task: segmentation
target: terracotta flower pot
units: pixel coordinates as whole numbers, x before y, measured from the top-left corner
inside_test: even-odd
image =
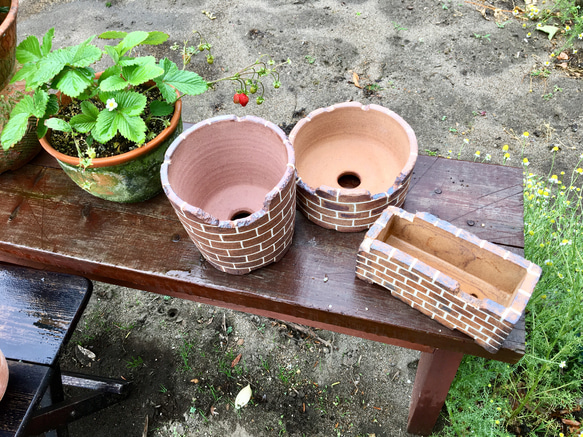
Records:
[[[176,100],[174,113],[171,119],[171,124],[156,137],[142,146],[126,153],[110,157],[92,159],[92,165],[85,169],[79,166],[79,158],[66,155],[59,152],[50,145],[50,132],[40,140],[42,147],[55,158],[68,176],[79,186],[92,195],[108,200],[123,203],[133,203],[147,200],[162,192],[160,177],[160,167],[164,159],[164,155],[169,146],[183,130],[181,117],[182,101]]]
[[[540,267],[517,255],[426,213],[412,214],[391,205],[368,232],[358,252],[356,272],[357,276],[365,281],[378,284],[390,290],[391,294],[445,326],[465,333],[491,353],[496,353],[522,315],[542,271]]]
[[[168,150],[161,171],[162,185],[178,216],[194,243],[209,263],[218,269],[231,274],[243,274],[279,260],[289,248],[293,236],[295,215],[295,161],[293,149],[284,132],[272,123],[254,116],[238,117],[233,115],[212,118],[198,123],[179,136]]]
[[[323,227],[344,232],[354,232],[368,229],[388,205],[402,206],[418,154],[417,140],[411,127],[399,116],[386,108],[376,105],[365,106],[356,102],[337,104],[327,108],[315,110],[295,126],[290,135],[297,156],[298,190],[298,206],[308,219]]]
[[[41,149],[41,146],[36,133],[36,121],[31,120],[28,125],[28,129],[23,139],[5,152],[0,146],[0,174],[9,170],[15,170],[23,166],[36,156]],[[7,85],[0,93],[3,99],[7,99],[20,92],[24,92],[25,86],[25,82],[15,82],[17,83]],[[8,118],[9,114],[0,114],[2,116]],[[3,129],[0,128],[0,135]]]
[[[0,14],[0,91],[7,85],[13,74],[15,65],[15,53],[17,38],[16,28],[17,22],[18,0],[0,0],[0,6],[10,6],[10,11],[6,14]]]
[[[6,359],[1,350],[0,351],[0,400],[2,399],[7,387],[8,383],[9,375],[9,371]]]

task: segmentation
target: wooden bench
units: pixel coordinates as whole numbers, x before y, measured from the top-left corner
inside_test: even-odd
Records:
[[[0,229],[0,261],[71,273],[98,280],[329,330],[422,351],[414,386],[408,422],[409,432],[424,434],[431,432],[463,355],[467,353],[515,364],[524,353],[524,321],[519,322],[499,352],[493,356],[465,335],[444,327],[394,298],[382,287],[367,284],[355,277],[356,252],[365,234],[343,234],[317,227],[298,213],[292,247],[281,261],[244,276],[232,276],[218,271],[203,261],[163,194],[149,201],[131,205],[110,203],[88,195],[72,183],[52,158],[42,155],[19,171],[0,176],[0,218],[4,224]],[[426,211],[517,253],[524,249],[522,169],[420,156],[416,166],[405,207],[409,212]]]
[[[58,436],[68,436],[66,424],[118,401],[127,394],[127,382],[70,373],[61,373],[58,358],[61,350],[72,334],[86,306],[92,292],[92,283],[85,278],[4,264],[0,264],[0,347],[7,359],[9,370],[9,383],[4,397],[0,402],[0,437],[34,435],[56,428]],[[65,398],[63,385],[74,386],[91,390],[80,396],[71,398]]]

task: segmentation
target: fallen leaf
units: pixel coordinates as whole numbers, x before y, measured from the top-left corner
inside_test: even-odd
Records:
[[[568,419],[561,419],[564,424],[568,426],[578,427],[582,424],[579,422],[574,420]]]
[[[212,12],[208,11],[202,10],[202,13],[206,16],[211,20],[217,19],[216,18],[216,17]]]
[[[537,28],[537,30],[538,30],[548,34],[548,39],[551,40],[557,32],[558,32],[559,28],[554,26],[542,26]]]
[[[243,407],[248,403],[251,398],[252,394],[252,390],[249,384],[241,390],[238,394],[235,400],[235,409],[239,409]]]
[[[562,62],[564,63],[557,64],[561,67],[565,69],[569,66],[568,65],[566,62]]]
[[[211,416],[217,415],[219,414],[216,410],[214,406],[211,406],[210,410]]]
[[[239,346],[243,345],[245,340],[242,338],[237,341],[237,345]]]
[[[190,381],[191,382],[196,384],[200,381],[199,380],[195,378]]]
[[[239,362],[242,356],[241,352],[232,362],[231,364],[231,368],[235,367]]]
[[[359,85],[359,77],[357,73],[355,72],[353,72],[353,81],[356,87],[361,88],[362,90],[362,86]]]
[[[562,60],[567,60],[569,59],[568,55],[564,52],[561,52],[557,57],[557,59]]]

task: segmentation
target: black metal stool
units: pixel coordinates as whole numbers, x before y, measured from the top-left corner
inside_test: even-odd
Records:
[[[9,370],[9,383],[4,397],[0,402],[0,437],[34,435],[50,430],[56,430],[59,436],[68,436],[67,424],[119,401],[127,395],[129,382],[74,373],[61,372],[58,361],[59,353],[72,334],[86,306],[92,291],[92,282],[82,277],[25,268],[0,263],[0,348],[7,359]],[[73,386],[90,390],[88,394],[65,400],[63,385]],[[39,408],[44,397],[49,405]]]

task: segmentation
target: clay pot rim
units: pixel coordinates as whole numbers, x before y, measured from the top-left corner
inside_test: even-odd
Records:
[[[165,141],[176,129],[181,119],[182,102],[179,98],[175,103],[173,116],[170,121],[170,125],[161,132],[152,140],[146,143],[142,146],[138,148],[122,154],[109,157],[99,158],[93,159],[91,165],[87,168],[99,168],[116,166],[121,165],[147,154],[151,151],[155,149]],[[58,160],[72,166],[80,166],[80,158],[66,155],[53,148],[47,139],[51,131],[50,128],[44,137],[39,140],[45,151]],[[101,74],[101,72],[95,75],[97,79]]]
[[[4,35],[8,29],[17,19],[18,4],[18,0],[11,0],[11,5],[8,13],[6,17],[0,26],[0,35]]]
[[[321,185],[318,187],[311,187],[304,182],[299,173],[297,183],[300,188],[313,195],[318,196],[317,191],[321,191],[337,198],[349,198],[343,201],[351,202],[350,198],[361,198],[368,195],[370,200],[375,200],[381,198],[390,196],[401,187],[409,175],[413,171],[418,155],[418,144],[415,133],[409,124],[400,116],[394,112],[382,106],[374,104],[364,105],[359,102],[342,102],[324,108],[320,108],[313,111],[295,125],[290,134],[289,138],[293,145],[296,136],[302,127],[320,115],[329,113],[335,110],[347,108],[359,108],[365,111],[375,111],[380,112],[390,117],[400,125],[405,131],[409,140],[410,148],[410,153],[407,161],[393,185],[384,192],[378,193],[372,193],[368,190],[361,188],[336,188],[325,185]]]
[[[224,228],[239,228],[250,227],[268,213],[272,200],[289,184],[295,182],[296,173],[295,164],[295,154],[291,142],[282,130],[275,124],[260,117],[249,115],[242,117],[234,115],[222,115],[201,121],[180,134],[174,141],[167,150],[164,161],[161,167],[161,180],[165,194],[174,205],[179,205],[182,212],[187,212],[207,224]],[[169,182],[168,173],[173,154],[189,134],[205,126],[231,121],[240,122],[249,122],[263,125],[279,136],[287,151],[287,161],[286,170],[278,182],[265,196],[263,207],[244,218],[235,220],[220,220],[209,213],[198,207],[189,204],[179,196],[172,188]]]
[[[0,365],[1,367],[6,366],[6,372],[5,376],[6,380],[6,387],[4,387],[4,390],[0,390],[0,400],[2,399],[4,395],[8,385],[10,372],[5,356],[2,351],[1,349],[0,352]]]

